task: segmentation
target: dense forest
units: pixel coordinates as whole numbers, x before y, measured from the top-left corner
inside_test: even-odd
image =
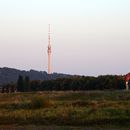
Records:
[[[43,80],[45,81],[39,80],[30,80],[29,76],[21,76],[21,74],[18,78],[17,83],[15,84],[12,83],[2,86],[2,90],[1,91],[2,93],[7,92],[23,92],[40,91],[66,91],[70,90],[75,91],[85,90],[83,91],[92,90],[112,90],[125,89],[125,83],[124,76],[108,75],[95,77],[83,76],[74,76],[66,78],[60,78],[53,80]]]

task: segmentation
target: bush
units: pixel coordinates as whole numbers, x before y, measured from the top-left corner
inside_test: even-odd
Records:
[[[42,97],[36,97],[32,98],[32,99],[30,103],[30,107],[34,109],[38,109],[42,108],[51,107],[52,105],[52,101],[49,100]]]

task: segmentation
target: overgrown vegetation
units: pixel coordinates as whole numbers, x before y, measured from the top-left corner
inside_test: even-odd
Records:
[[[73,126],[80,126],[101,127],[105,126],[130,127],[130,94],[129,92],[121,91],[90,91],[86,92],[82,91],[78,91],[72,92],[74,91],[59,92],[53,91],[55,92],[46,92],[28,93],[24,93],[4,94],[0,94],[0,125],[10,125],[14,124],[23,125],[28,125],[32,124],[39,125],[60,125],[64,126],[68,125]]]

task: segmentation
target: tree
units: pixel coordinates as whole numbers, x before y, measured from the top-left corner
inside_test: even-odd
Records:
[[[30,90],[30,80],[29,76],[26,76],[24,82],[24,90],[25,92],[29,92]]]
[[[17,91],[20,92],[24,92],[24,83],[23,76],[19,75],[17,82]]]
[[[40,81],[34,80],[30,82],[30,87],[31,91],[39,91],[40,89],[41,84]]]

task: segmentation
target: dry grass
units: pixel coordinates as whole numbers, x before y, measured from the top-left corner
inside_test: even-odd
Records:
[[[72,92],[46,92],[30,93],[26,93],[4,94],[0,94],[0,123],[1,125],[6,124],[20,124],[18,125],[24,124],[28,124],[51,125],[66,125],[81,126],[79,125],[87,126],[91,126],[94,124],[95,126],[110,125],[125,126],[129,127],[130,125],[130,93],[128,92],[123,91],[107,92],[100,91],[88,92],[74,92],[70,91]],[[122,97],[123,94],[123,99]]]

